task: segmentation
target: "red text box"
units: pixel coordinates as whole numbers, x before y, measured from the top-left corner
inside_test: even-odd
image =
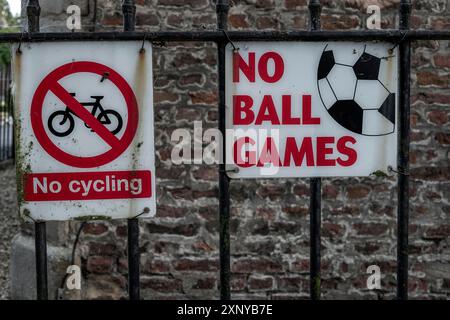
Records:
[[[119,171],[97,172],[50,173],[33,173],[24,175],[24,197],[25,201],[55,201],[78,200],[122,199],[139,198],[148,198],[152,196],[151,177],[151,171],[140,170],[138,171]]]

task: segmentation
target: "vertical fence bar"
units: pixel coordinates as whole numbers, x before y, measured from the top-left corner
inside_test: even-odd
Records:
[[[398,157],[397,161],[398,173],[398,204],[397,227],[397,299],[404,300],[408,300],[408,236],[409,214],[409,156],[410,134],[410,77],[411,53],[410,42],[407,40],[400,43],[399,47],[400,53],[400,94],[399,111],[400,119],[399,123],[398,148]],[[410,20],[411,4],[410,0],[402,0],[400,4],[400,29],[406,32],[410,26]]]
[[[46,233],[46,222],[35,222],[35,242],[36,264],[36,278],[37,300],[48,300],[47,274],[47,256]]]
[[[48,300],[47,275],[47,254],[46,231],[46,223],[38,221],[35,224],[35,244],[36,266],[36,276],[37,300]],[[29,0],[26,7],[28,26],[28,32],[32,33],[35,32],[39,32],[39,24],[40,8],[38,0]]]
[[[3,65],[0,71],[0,78],[1,83],[0,87],[1,93],[1,99],[0,104],[1,102],[0,111],[1,109],[0,122],[0,160],[4,160],[8,157],[6,157],[7,151],[6,153],[7,148],[5,135],[6,131],[6,117],[7,113],[5,101],[6,95],[5,87],[6,77],[6,72],[3,68],[4,68]]]
[[[139,220],[136,218],[127,219],[128,239],[128,280],[129,300],[140,300],[140,262],[139,239]],[[133,0],[124,0],[122,4],[123,20],[123,31],[135,31],[135,23],[136,7]]]
[[[223,139],[222,152],[222,162],[219,166],[219,213],[220,235],[220,294],[221,300],[231,300],[230,285],[230,233],[229,229],[230,211],[230,199],[229,188],[230,180],[225,171],[226,169],[225,163],[226,159],[226,148],[225,105],[225,53],[226,41],[220,41],[217,43],[218,51],[218,78],[219,100],[219,129],[222,134]],[[229,0],[218,0],[216,5],[217,21],[217,28],[226,32],[228,25]]]
[[[12,130],[12,126],[11,119],[13,115],[13,112],[11,100],[11,64],[9,64],[8,67],[8,78],[7,97],[6,101],[8,112],[8,130],[7,139],[9,148],[8,149],[8,157],[9,159],[13,158],[13,146],[12,135],[13,137]]]
[[[321,178],[311,178],[310,181],[310,254],[310,296],[311,300],[319,300],[321,293]],[[310,14],[310,30],[320,30],[321,26],[320,16],[321,12],[320,0],[310,0],[308,6]]]

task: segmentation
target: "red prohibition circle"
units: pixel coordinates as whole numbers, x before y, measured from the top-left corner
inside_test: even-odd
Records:
[[[46,152],[58,161],[70,166],[81,168],[91,168],[101,166],[114,160],[124,152],[131,143],[137,131],[139,112],[136,98],[132,89],[124,78],[114,70],[102,64],[88,61],[80,61],[66,64],[59,67],[47,75],[39,85],[33,97],[30,114],[32,127],[37,139]],[[73,74],[82,72],[93,73],[102,76],[108,72],[108,80],[112,82],[120,91],[124,98],[127,106],[128,118],[127,124],[124,133],[109,150],[104,153],[94,156],[85,157],[73,155],[62,150],[50,139],[45,130],[42,115],[44,99],[49,92],[58,89],[66,90],[59,85],[58,81],[67,76]]]

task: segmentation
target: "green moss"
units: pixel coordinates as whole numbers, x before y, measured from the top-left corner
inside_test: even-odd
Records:
[[[374,175],[378,177],[387,177],[388,175],[384,172],[380,170],[376,171],[370,174],[373,175]]]
[[[98,215],[89,215],[85,216],[82,216],[74,218],[75,221],[84,221],[101,220],[111,220],[112,218],[108,216]]]
[[[319,299],[320,297],[321,281],[321,280],[320,276],[317,276],[312,279],[314,284],[314,291],[317,296],[316,298]]]

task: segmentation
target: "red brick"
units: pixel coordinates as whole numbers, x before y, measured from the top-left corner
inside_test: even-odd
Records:
[[[196,283],[194,284],[192,288],[194,289],[205,290],[211,290],[216,288],[216,279],[214,278],[208,277],[206,278],[198,279]]]
[[[259,191],[259,195],[264,198],[268,198],[273,201],[283,195],[285,191],[285,188],[281,185],[264,185]]]
[[[210,105],[216,104],[217,102],[217,94],[216,92],[206,91],[198,91],[194,92],[189,92],[189,95],[193,104]]]
[[[281,264],[271,259],[267,258],[261,258],[243,258],[236,261],[232,264],[232,271],[238,273],[251,273],[258,272],[262,273],[266,272],[267,273],[280,272],[284,269]]]
[[[290,264],[290,271],[293,272],[298,272],[302,273],[305,272],[309,272],[310,267],[310,263],[309,259],[305,259],[307,258],[303,259],[297,259]]]
[[[147,224],[147,227],[150,233],[163,234],[176,234],[186,236],[188,237],[193,236],[197,233],[199,227],[198,224],[179,224],[161,225],[154,222],[152,222]]]
[[[322,25],[323,29],[334,30],[354,29],[360,26],[360,20],[358,16],[343,15],[323,15],[322,18]]]
[[[95,223],[89,222],[85,224],[83,228],[83,233],[93,235],[100,235],[108,231],[108,226],[103,223]]]
[[[447,88],[449,84],[450,76],[449,74],[443,74],[441,75],[431,71],[421,71],[417,72],[417,81],[418,85],[425,86],[433,86],[443,88]]]
[[[218,269],[218,262],[217,260],[207,259],[200,259],[182,258],[175,262],[174,266],[175,270],[180,271],[199,271],[206,272],[217,271]]]
[[[170,266],[169,262],[163,260],[157,259],[152,259],[150,258],[148,262],[145,264],[144,269],[143,271],[147,273],[169,273],[170,271]]]
[[[284,3],[286,9],[290,10],[294,10],[299,9],[302,7],[306,7],[307,5],[307,0],[285,0]]]
[[[380,223],[356,223],[352,225],[358,235],[377,236],[381,235],[387,232],[388,228],[388,225]]]
[[[450,143],[450,134],[448,133],[439,132],[435,134],[435,140],[439,142],[441,144],[445,145],[449,145]]]
[[[295,185],[293,189],[294,194],[295,194],[301,197],[305,196],[309,196],[310,194],[310,192],[309,187],[308,187],[305,185]]]
[[[336,223],[324,222],[322,227],[323,231],[323,235],[326,237],[340,237],[344,236],[345,231],[345,227]]]
[[[275,0],[256,0],[255,5],[256,8],[266,9],[270,9],[275,7]]]
[[[370,191],[370,189],[369,188],[362,185],[356,185],[352,186],[348,186],[347,189],[347,196],[351,199],[360,199],[365,198],[369,195]]]
[[[414,168],[410,170],[411,172],[411,176],[415,179],[429,180],[440,181],[445,181],[450,179],[450,175],[449,168],[447,167],[420,167],[418,168]]]
[[[442,104],[447,105],[445,104],[450,104],[450,94],[434,93],[424,92],[422,92],[414,96],[412,96],[412,102],[418,101],[422,101],[427,104]]]
[[[434,227],[430,227],[425,230],[424,235],[423,237],[427,239],[442,239],[449,238],[450,236],[450,225],[446,224],[448,225],[441,225]]]
[[[172,93],[168,91],[161,91],[158,90],[154,91],[154,102],[157,103],[173,103],[178,101],[179,99],[179,95],[176,93]]]
[[[355,247],[356,251],[357,251],[365,255],[371,255],[378,251],[380,249],[380,245],[376,243],[370,242],[366,242],[362,244],[356,244]]]
[[[352,8],[359,9],[364,12],[366,12],[368,5],[372,4],[376,4],[377,5],[382,9],[393,9],[391,8],[397,9],[399,0],[386,0],[380,1],[354,0],[344,0],[342,5],[346,8]]]
[[[246,277],[241,275],[232,274],[231,276],[230,283],[231,290],[236,291],[241,291],[245,289],[247,284]]]
[[[287,206],[289,207],[284,207],[283,206],[282,211],[287,213],[287,214],[299,216],[307,216],[309,212],[309,211],[308,207],[300,206]]]
[[[181,207],[177,206],[159,205],[157,209],[156,216],[159,217],[179,218],[180,218],[187,215],[187,212],[186,208]]]
[[[179,14],[169,14],[167,17],[167,24],[170,26],[176,27],[180,27],[182,26],[184,21],[185,21],[183,15]]]
[[[431,24],[430,29],[439,30],[449,30],[450,28],[450,22],[448,18],[449,17],[440,17],[432,19],[431,20]]]
[[[218,178],[218,171],[217,167],[209,166],[208,167],[204,166],[197,170],[193,171],[193,175],[196,180],[216,181]]]
[[[97,255],[106,256],[111,256],[117,254],[116,245],[110,243],[90,242],[89,245],[89,255],[93,256]]]
[[[237,29],[241,29],[249,27],[249,25],[246,19],[246,15],[242,14],[230,14],[229,17],[229,22],[231,26]]]
[[[269,290],[273,288],[274,282],[272,277],[262,276],[252,276],[249,278],[248,285],[250,290]]]
[[[327,199],[335,199],[338,197],[339,193],[339,188],[335,186],[331,185],[325,185],[324,187],[323,185],[322,191],[323,197]]]
[[[127,235],[127,226],[117,226],[116,229],[116,235],[119,237],[126,237]]]
[[[143,289],[150,289],[155,290],[155,291],[164,293],[171,292],[181,292],[182,290],[182,282],[180,279],[176,279],[163,277],[144,277],[146,278],[142,278],[140,282]]]
[[[192,0],[188,1],[184,0],[158,0],[158,5],[163,6],[169,6],[176,7],[189,6],[194,9],[196,9],[204,7],[208,5],[210,3],[206,0]]]
[[[448,54],[444,55],[440,54],[436,54],[433,58],[435,66],[439,67],[450,68],[450,55]]]
[[[217,198],[218,196],[218,188],[216,187],[211,188],[213,189],[205,190],[199,190],[193,191],[193,199],[208,198]]]
[[[260,29],[274,29],[276,28],[278,23],[276,19],[269,17],[265,16],[267,17],[261,17],[257,18],[256,23],[257,28]]]
[[[108,256],[89,256],[87,260],[87,268],[88,272],[94,273],[97,274],[108,274],[112,272],[113,264],[113,258]]]
[[[158,26],[159,24],[160,23],[159,18],[155,13],[141,12],[138,11],[136,15],[136,25],[139,26]]]
[[[360,214],[361,210],[361,208],[356,206],[344,206],[346,205],[339,207],[334,207],[331,209],[331,213],[334,215],[350,215],[355,216]]]
[[[183,76],[182,76],[179,81],[180,85],[184,86],[193,85],[199,85],[203,84],[204,80],[204,78],[202,74],[188,74]]]

